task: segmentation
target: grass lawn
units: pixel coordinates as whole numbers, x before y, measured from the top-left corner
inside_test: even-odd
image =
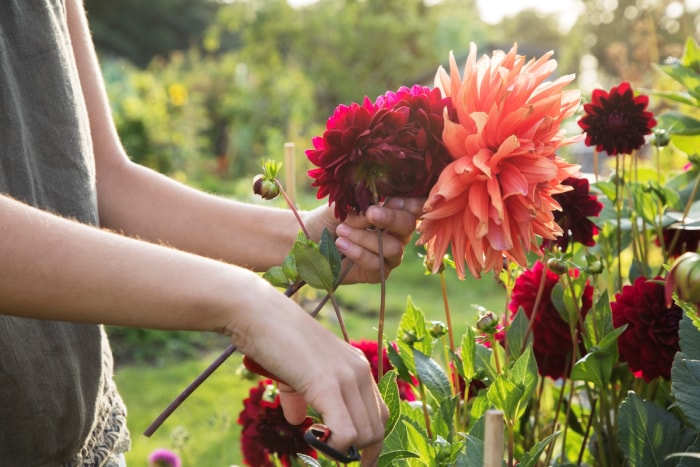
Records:
[[[128,467],[146,467],[148,455],[156,448],[163,447],[172,449],[180,443],[185,445],[180,452],[185,466],[229,466],[242,464],[239,442],[239,428],[236,422],[243,400],[254,383],[243,379],[235,373],[240,364],[240,355],[235,354],[194,392],[150,439],[141,434],[160,413],[227,345],[225,340],[220,343],[215,339],[215,344],[208,344],[211,352],[204,355],[176,358],[179,342],[170,342],[154,364],[141,363],[117,364],[116,380],[129,411],[129,426],[134,444],[127,457]],[[440,278],[436,276],[426,276],[419,258],[413,249],[409,247],[403,265],[392,273],[387,285],[385,335],[391,340],[395,339],[398,322],[404,310],[409,295],[429,320],[445,320]],[[473,305],[478,304],[501,315],[505,306],[505,293],[490,275],[480,279],[458,280],[453,270],[447,270],[445,274],[455,338],[460,339],[468,324],[473,326],[478,312]],[[351,339],[369,338],[376,340],[380,285],[363,285],[342,286],[337,293],[342,308],[344,321]],[[328,328],[341,335],[334,312],[327,306],[319,317]],[[140,342],[127,342],[132,353],[139,353]],[[312,301],[319,298],[311,290],[304,297]],[[153,335],[145,334],[144,339],[154,339]],[[175,335],[174,340],[182,339],[182,335]]]
[[[236,423],[237,417],[242,408],[242,403],[253,383],[242,379],[236,373],[240,360],[240,355],[233,355],[187,399],[149,439],[142,434],[160,413],[218,354],[211,354],[203,357],[168,363],[157,367],[141,364],[118,367],[115,378],[128,409],[128,422],[132,437],[132,449],[126,456],[129,467],[146,467],[148,455],[156,448],[167,448],[176,450],[182,457],[184,466],[229,466],[241,463],[239,440],[240,429]],[[181,445],[184,449],[173,449]]]

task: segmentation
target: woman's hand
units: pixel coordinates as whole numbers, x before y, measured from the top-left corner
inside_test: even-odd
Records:
[[[369,207],[364,215],[351,213],[342,224],[334,218],[332,207],[321,207],[311,212],[307,218],[307,226],[312,236],[319,236],[324,227],[337,234],[336,245],[340,253],[353,262],[353,266],[343,283],[378,283],[381,279],[379,252],[378,229],[382,229],[382,252],[384,260],[384,274],[386,279],[392,270],[401,263],[406,245],[415,231],[418,218],[422,215],[424,198],[393,198],[383,206],[374,205]]]

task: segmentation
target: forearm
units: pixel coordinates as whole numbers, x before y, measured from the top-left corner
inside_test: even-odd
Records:
[[[5,197],[0,197],[0,228],[3,234],[0,250],[3,266],[0,270],[0,313],[42,319],[87,322],[166,329],[184,329],[232,333],[231,323],[253,311],[258,295],[273,295],[266,283],[250,271],[172,249],[128,238],[46,213]]]
[[[127,162],[109,172],[109,176],[98,178],[98,196],[100,220],[103,226],[146,240],[165,243],[179,249],[237,264],[258,271],[263,271],[272,266],[280,264],[291,247],[300,227],[291,211],[233,201],[195,190],[138,165]]]

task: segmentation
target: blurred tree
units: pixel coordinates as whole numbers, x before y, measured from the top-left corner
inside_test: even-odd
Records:
[[[690,9],[691,2],[678,0],[585,0],[586,14],[582,15],[580,26],[585,32],[584,44],[598,60],[599,71],[612,81],[625,80],[637,85],[650,86],[656,77],[652,65],[658,63],[668,56],[678,56],[687,37],[698,35],[697,12]]]
[[[173,50],[185,49],[200,36],[204,29],[214,20],[219,4],[216,0],[152,0],[145,2],[138,0],[85,0],[85,7],[88,14],[95,44],[101,53],[124,58],[141,67],[146,66],[155,55],[166,55]]]

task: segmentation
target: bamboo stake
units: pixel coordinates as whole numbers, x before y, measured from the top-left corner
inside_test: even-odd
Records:
[[[296,189],[295,158],[295,144],[292,142],[288,142],[284,144],[285,156],[284,170],[285,174],[285,190],[292,202],[296,203]]]
[[[504,455],[504,416],[502,411],[496,410],[488,410],[485,415],[484,463],[483,467],[502,467]]]

